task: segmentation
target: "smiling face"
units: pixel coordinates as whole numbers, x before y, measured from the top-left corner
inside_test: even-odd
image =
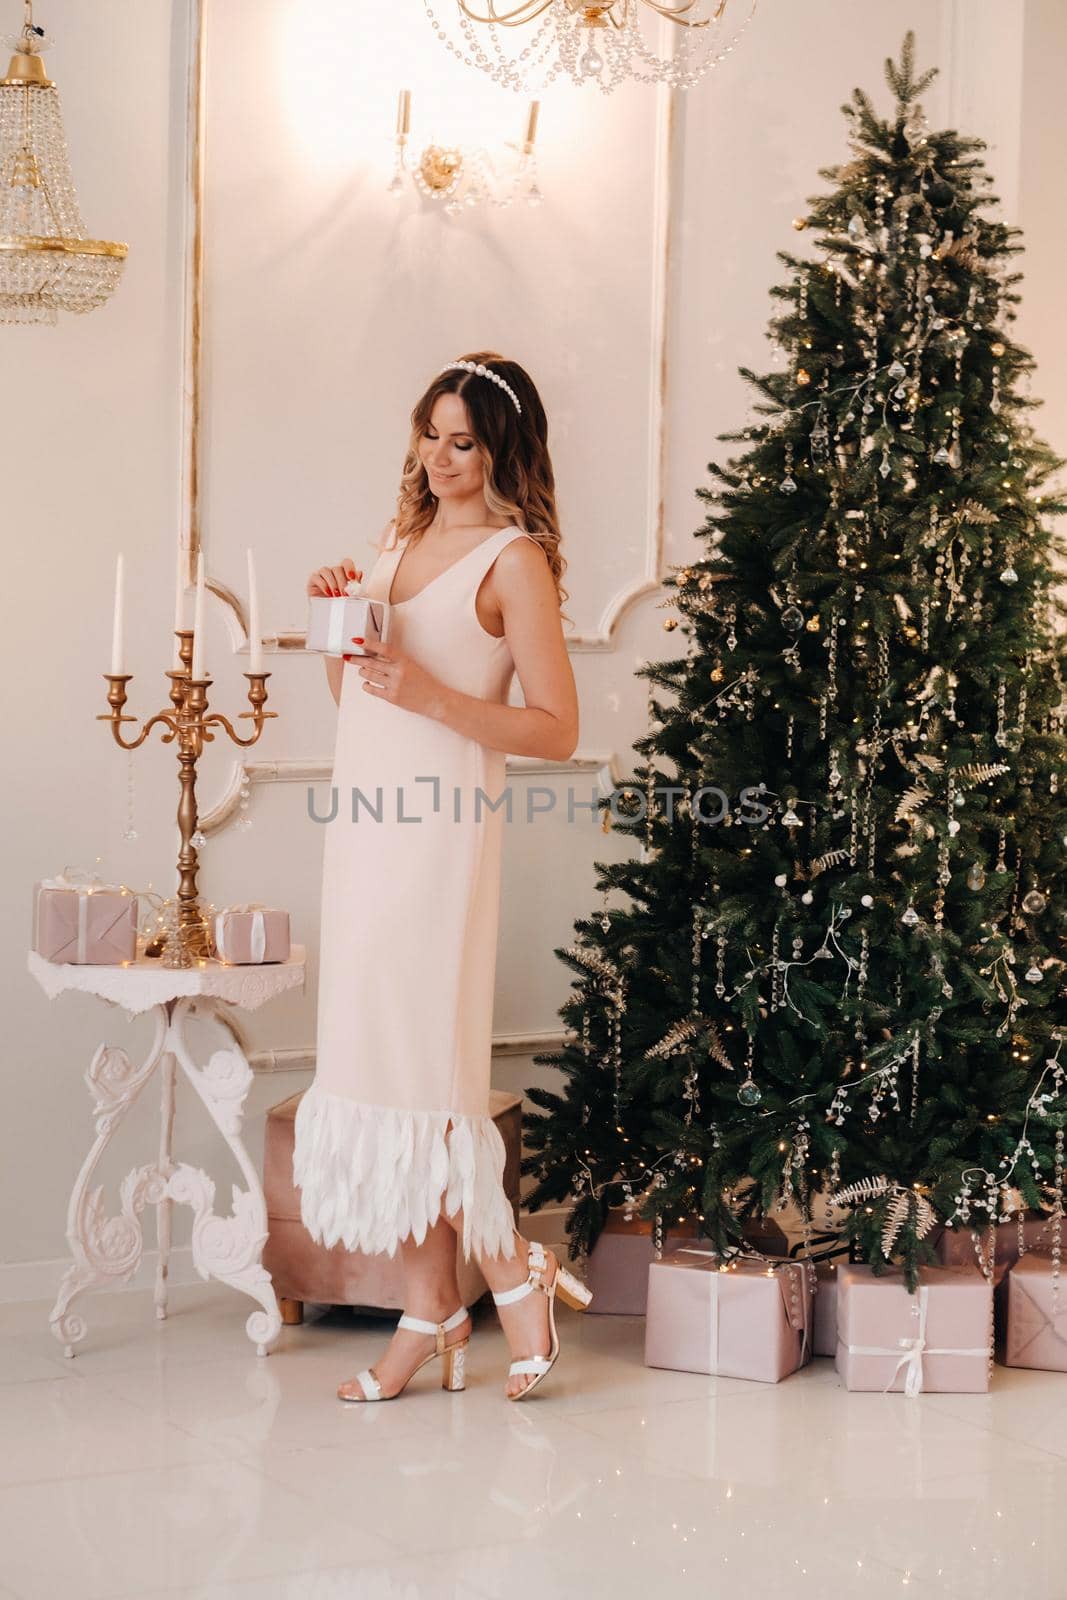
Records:
[[[461,397],[454,393],[442,393],[434,402],[429,420],[418,442],[419,457],[427,473],[430,491],[439,500],[468,498],[482,490],[484,482],[483,459],[476,446],[466,406]]]

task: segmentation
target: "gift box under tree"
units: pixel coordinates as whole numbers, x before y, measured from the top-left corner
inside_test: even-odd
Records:
[[[1028,1254],[1009,1271],[1006,1283],[1006,1322],[1003,1361],[1008,1366],[1067,1372],[1067,1292],[1061,1282],[1057,1293],[1055,1264],[1051,1259]]]
[[[903,1272],[895,1269],[876,1275],[870,1266],[844,1263],[837,1267],[837,1368],[848,1390],[892,1391],[914,1396],[923,1391],[959,1393],[987,1391],[991,1353],[992,1285],[976,1267],[920,1267],[916,1292],[908,1292]]]
[[[711,1253],[683,1247],[649,1267],[645,1351],[645,1365],[775,1383],[795,1371],[810,1358],[812,1301],[806,1265],[788,1260],[737,1256],[727,1261]]]

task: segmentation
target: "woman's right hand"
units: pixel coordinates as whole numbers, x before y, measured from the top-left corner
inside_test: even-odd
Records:
[[[344,593],[346,584],[353,578],[362,581],[363,572],[356,569],[351,558],[343,558],[341,564],[334,566],[323,566],[313,572],[308,579],[307,596],[339,596]]]

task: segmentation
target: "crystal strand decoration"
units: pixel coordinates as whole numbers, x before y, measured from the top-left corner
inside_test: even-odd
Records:
[[[1051,1251],[1052,1257],[1052,1321],[1055,1326],[1059,1311],[1059,1300],[1062,1257],[1064,1160],[1065,1142],[1064,1130],[1060,1126],[1055,1135],[1054,1158],[1054,1173],[1055,1195],[1052,1223]]]
[[[127,814],[126,825],[122,837],[129,842],[137,841],[139,835],[135,827],[134,816],[134,796],[135,780],[133,758],[133,753],[131,749],[127,754]]]
[[[702,942],[709,930],[702,925],[702,908],[694,903],[692,914],[691,979],[691,1013],[694,1018],[700,1016],[700,985],[702,950]],[[684,1083],[683,1097],[687,1103],[683,1121],[691,1126],[694,1116],[699,1115],[700,1108],[698,1066],[694,1053],[691,1057],[691,1066]]]
[[[910,1115],[910,1120],[913,1124],[916,1118],[919,1100],[918,1092],[920,1059],[920,1039],[919,1030],[916,1029],[912,1043],[912,1085]]]
[[[625,1008],[625,979],[620,979],[613,996],[611,1057],[613,1072],[613,1107],[616,1131],[622,1134],[621,1105],[622,1057],[621,1036],[622,1015]]]

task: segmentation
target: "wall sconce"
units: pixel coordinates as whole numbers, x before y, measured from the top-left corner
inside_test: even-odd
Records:
[[[541,102],[530,101],[523,142],[508,141],[504,148],[514,154],[503,159],[500,171],[484,147],[446,146],[436,143],[427,144],[414,162],[406,151],[410,135],[411,92],[404,88],[399,95],[395,141],[395,167],[387,192],[402,194],[409,180],[426,199],[441,203],[450,216],[482,202],[504,208],[520,197],[533,207],[542,203],[543,197],[537,181],[535,145]]]

